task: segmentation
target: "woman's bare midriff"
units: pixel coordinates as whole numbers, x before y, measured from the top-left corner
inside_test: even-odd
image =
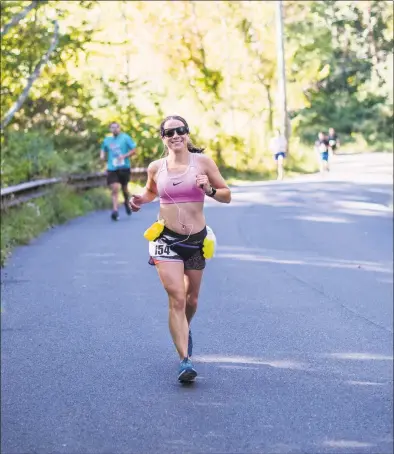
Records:
[[[160,218],[164,220],[167,228],[177,233],[187,235],[199,232],[206,226],[206,222],[203,210],[204,203],[200,202],[186,202],[188,203],[168,204],[160,204]],[[183,228],[182,224],[186,226]]]

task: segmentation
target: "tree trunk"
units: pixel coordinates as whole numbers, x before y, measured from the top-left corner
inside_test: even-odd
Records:
[[[268,107],[269,111],[268,116],[268,127],[270,132],[274,131],[273,130],[273,119],[274,115],[273,108],[273,103],[271,91],[271,85],[269,84],[264,84],[264,85],[266,92]]]
[[[224,164],[223,156],[222,154],[222,150],[220,142],[220,140],[219,139],[216,143],[215,148],[215,161],[219,168],[222,168]],[[214,121],[214,124],[218,131],[219,131],[221,126],[219,121],[216,118]]]
[[[37,80],[41,72],[43,66],[48,62],[51,55],[55,49],[57,45],[59,36],[59,26],[57,21],[54,21],[55,29],[51,44],[48,50],[36,66],[33,72],[29,77],[25,88],[21,94],[18,99],[6,114],[1,122],[0,128],[1,132],[10,122],[16,113],[19,111],[26,99],[34,82]]]
[[[23,10],[22,11],[11,18],[10,22],[7,23],[1,31],[1,37],[3,38],[8,31],[14,26],[18,24],[22,19],[24,19],[31,10],[38,5],[38,1],[36,0],[34,1],[33,1]]]

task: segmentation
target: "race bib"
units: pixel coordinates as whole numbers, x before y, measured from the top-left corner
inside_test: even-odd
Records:
[[[149,252],[150,256],[155,257],[173,257],[177,255],[166,243],[162,242],[159,240],[155,241],[150,241],[149,244]]]
[[[114,158],[112,161],[113,166],[116,167],[123,166],[125,164],[125,160],[121,158]]]

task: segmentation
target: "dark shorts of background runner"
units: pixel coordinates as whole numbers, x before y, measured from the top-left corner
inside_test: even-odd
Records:
[[[130,169],[128,168],[126,169],[119,169],[112,171],[107,171],[107,185],[110,185],[114,183],[118,183],[122,186],[127,186],[130,180]]]
[[[327,151],[323,152],[321,152],[321,159],[324,161],[328,161],[329,159],[329,152]]]
[[[274,157],[275,161],[278,161],[279,157],[281,156],[283,159],[286,158],[286,153],[284,152],[279,152],[275,154]]]

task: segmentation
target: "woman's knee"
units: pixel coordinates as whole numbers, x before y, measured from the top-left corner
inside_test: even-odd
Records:
[[[180,296],[169,296],[169,299],[170,311],[172,311],[184,313],[186,304],[185,298]]]
[[[191,308],[196,309],[197,309],[198,301],[198,295],[193,294],[195,293],[191,293],[187,295],[186,301],[186,305]]]
[[[185,310],[186,300],[184,291],[181,291],[173,286],[169,285],[165,286],[165,290],[166,290],[169,298],[170,310],[180,311],[184,311]]]

